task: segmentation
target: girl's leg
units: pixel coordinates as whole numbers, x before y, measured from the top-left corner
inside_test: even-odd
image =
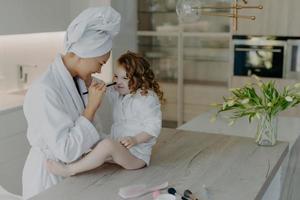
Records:
[[[126,169],[137,169],[142,167],[146,164],[144,161],[137,158],[130,154],[128,150],[118,142],[114,141],[110,139],[105,139],[97,144],[97,145],[90,153],[80,160],[74,163],[68,165],[64,165],[58,162],[49,160],[47,162],[47,166],[48,170],[54,174],[62,176],[69,176],[74,175],[81,172],[90,170],[100,166],[109,158],[111,157],[114,162],[120,165]]]

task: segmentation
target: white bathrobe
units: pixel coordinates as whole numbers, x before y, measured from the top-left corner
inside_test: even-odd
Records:
[[[58,160],[67,163],[73,162],[78,159],[92,147],[100,138],[95,126],[87,119],[81,115],[84,109],[84,104],[82,99],[76,88],[72,77],[62,62],[61,55],[58,55],[53,63],[42,77],[34,83],[28,91],[24,103],[24,113],[28,124],[27,137],[30,144],[31,148],[24,167],[22,180],[23,184],[23,198],[27,199],[56,184],[62,180],[62,178],[49,173],[45,167],[44,162],[48,159]]]
[[[115,140],[119,140],[124,137],[129,136],[134,136],[140,133],[145,132],[153,136],[149,141],[136,145],[128,150],[136,157],[144,161],[149,166],[152,149],[152,147],[156,142],[156,140],[160,133],[162,126],[162,115],[160,107],[160,103],[158,98],[155,92],[149,90],[147,95],[142,95],[140,90],[137,91],[136,94],[129,94],[124,96],[120,95],[114,88],[107,88],[106,95],[113,106],[113,124],[111,130],[111,137]]]

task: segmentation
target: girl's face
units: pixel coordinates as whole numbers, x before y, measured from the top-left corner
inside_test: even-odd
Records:
[[[129,81],[129,79],[125,70],[122,66],[118,66],[116,69],[114,76],[114,81],[115,81],[118,83],[115,85],[115,89],[122,95],[126,95],[130,93],[130,90],[128,85]]]
[[[91,58],[80,58],[78,64],[77,63],[77,68],[78,76],[82,79],[86,81],[92,80],[91,79],[91,75],[94,73],[101,73],[101,69],[104,64],[106,63],[110,56],[110,52],[102,56]]]

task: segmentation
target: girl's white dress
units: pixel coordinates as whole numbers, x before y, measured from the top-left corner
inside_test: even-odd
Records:
[[[108,88],[106,94],[113,107],[113,124],[111,130],[111,137],[115,140],[119,140],[123,137],[130,136],[134,136],[142,132],[145,132],[153,136],[155,136],[145,143],[137,144],[128,150],[136,157],[143,160],[149,166],[152,148],[152,147],[156,142],[157,137],[160,133],[162,125],[162,117],[159,100],[155,92],[149,90],[147,95],[142,95],[140,89],[134,94],[129,94],[124,96],[119,94],[113,87],[110,88]]]

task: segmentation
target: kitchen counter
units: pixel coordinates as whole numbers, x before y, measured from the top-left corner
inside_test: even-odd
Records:
[[[22,172],[26,158],[28,154],[29,150],[29,145],[26,136],[27,123],[22,109],[24,100],[25,92],[24,90],[20,90],[16,91],[6,91],[0,93],[0,185],[4,188],[10,192],[15,194],[20,195],[22,191]]]
[[[217,111],[212,110],[202,114],[198,116],[186,123],[177,128],[180,130],[201,132],[205,132],[217,134],[231,135],[238,136],[254,138],[256,131],[257,126],[257,122],[258,121],[254,120],[249,124],[248,118],[241,118],[236,121],[233,125],[229,126],[228,124],[228,120],[225,119],[226,113],[221,113],[215,122],[211,122],[211,118]],[[278,116],[278,140],[285,141],[289,142],[290,149],[291,148],[300,134],[300,118],[296,117],[290,117]]]
[[[263,198],[265,200],[299,200],[300,196],[299,186],[300,178],[299,158],[300,154],[300,117],[290,117],[278,116],[278,140],[285,141],[289,142],[289,152],[271,184]],[[228,123],[223,117],[218,117],[216,121],[212,124],[210,121],[211,116],[217,112],[211,111],[200,115],[196,117],[192,120],[177,128],[180,130],[191,131],[207,132],[216,134],[231,135],[239,136],[248,137],[254,140],[255,132],[256,134],[257,121],[253,121],[250,125],[247,118],[242,118],[236,121],[234,125],[228,127]],[[225,113],[221,114],[221,116],[227,114]]]
[[[150,167],[138,170],[125,170],[116,165],[106,164],[99,168],[86,173],[68,178],[31,199],[32,200],[66,200],[70,199],[75,200],[87,199],[91,200],[108,199],[122,199],[118,195],[118,191],[120,187],[136,184],[156,185],[168,181],[171,187],[175,187],[181,194],[185,189],[189,189],[201,199],[205,199],[202,186],[205,184],[208,191],[208,199],[215,200],[246,200],[261,199],[285,157],[288,151],[288,142],[279,142],[275,147],[259,147],[254,143],[252,138],[194,132],[177,130],[175,129],[163,129],[156,145],[153,150],[153,155]],[[150,194],[135,199],[148,200],[152,199],[151,194]]]
[[[8,111],[12,109],[17,109],[23,106],[24,96],[20,95],[1,94],[0,94],[0,113],[2,113]]]
[[[25,95],[26,91],[22,90],[18,91],[6,92],[1,92],[0,95],[0,114],[3,113],[8,112],[12,110],[21,108],[23,105]]]

